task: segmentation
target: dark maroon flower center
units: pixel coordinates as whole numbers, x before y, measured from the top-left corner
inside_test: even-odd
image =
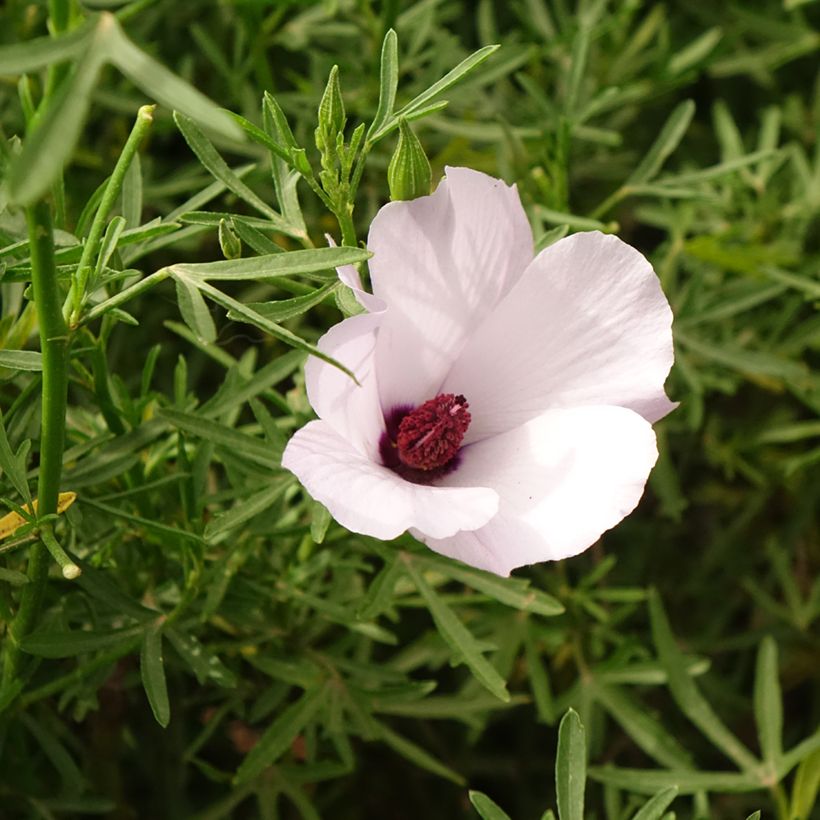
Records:
[[[426,483],[451,471],[457,464],[457,456],[471,420],[467,401],[463,395],[441,394],[415,408],[403,407],[395,408],[386,419],[386,431],[380,443],[380,450],[384,465],[411,481],[418,483]]]

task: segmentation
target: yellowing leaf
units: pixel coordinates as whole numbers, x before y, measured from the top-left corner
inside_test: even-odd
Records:
[[[0,541],[14,534],[18,528],[27,523],[26,519],[17,512],[11,512],[0,518]],[[76,498],[76,492],[61,492],[58,497],[57,513],[61,514],[71,506]],[[28,505],[23,507],[24,511],[31,514],[36,514],[37,510],[37,500],[33,500],[30,510]]]

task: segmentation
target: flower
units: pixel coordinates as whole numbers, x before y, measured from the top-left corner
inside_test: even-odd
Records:
[[[439,553],[503,576],[522,565],[568,557],[582,552],[635,508],[658,454],[651,424],[674,408],[662,389],[673,360],[671,310],[650,263],[636,250],[615,237],[592,231],[561,239],[533,257],[533,236],[515,187],[467,168],[450,168],[432,196],[384,205],[373,221],[368,238],[373,294],[363,292],[353,267],[339,270],[367,312],[343,320],[322,337],[318,347],[356,373],[359,385],[338,369],[312,356],[305,367],[308,398],[318,417],[290,438],[282,462],[342,525],[353,531],[387,540],[407,531]]]

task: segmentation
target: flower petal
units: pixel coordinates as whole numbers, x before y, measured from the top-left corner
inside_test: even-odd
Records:
[[[383,314],[361,314],[349,318],[332,327],[319,341],[318,347],[354,372],[359,384],[336,367],[311,355],[305,366],[305,377],[308,399],[316,414],[355,447],[372,458],[377,457],[379,439],[384,429],[384,421],[379,401],[376,380],[374,355],[377,333]]]
[[[498,510],[498,495],[494,490],[483,487],[437,487],[413,484],[402,479],[390,470],[370,460],[323,421],[314,421],[295,433],[286,447],[282,461],[283,466],[295,473],[312,497],[325,505],[336,520],[350,530],[382,539],[392,539],[411,527],[416,527],[436,538],[445,538],[461,530],[469,530],[485,525]]]
[[[597,232],[579,233],[555,243],[536,257],[518,283],[472,338],[446,379],[442,391],[465,394],[474,419],[465,441],[474,441],[515,427],[551,408],[602,404],[628,407],[653,422],[675,407],[664,395],[663,385],[673,361],[670,308],[650,263],[636,250],[617,238]]]
[[[447,373],[472,333],[520,277],[533,256],[532,234],[516,190],[502,181],[465,168],[450,168],[433,195],[406,202],[392,202],[381,209],[369,229],[368,248],[375,254],[369,263],[375,296],[382,298],[390,306],[378,338],[377,369],[382,406],[386,412],[396,405],[416,405],[436,395]]]
[[[562,559],[582,552],[633,510],[642,496],[646,479],[657,458],[656,440],[650,424],[635,412],[624,408],[603,406],[552,410],[515,429],[462,449],[462,462],[454,473],[440,481],[446,486],[489,486],[496,489],[501,499],[499,512],[485,527],[438,540],[418,527],[412,533],[437,552],[506,577],[515,567],[542,561]]]

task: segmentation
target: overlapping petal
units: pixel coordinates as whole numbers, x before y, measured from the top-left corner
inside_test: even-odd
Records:
[[[517,281],[533,257],[532,233],[515,188],[481,173],[467,169],[451,168],[433,195],[408,202],[391,203],[382,208],[372,223],[367,246],[375,254],[369,262],[374,293],[390,306],[378,336],[377,369],[382,403],[386,412],[395,405],[418,404],[434,396],[470,336]]]
[[[382,314],[361,314],[349,318],[334,326],[319,340],[318,346],[322,351],[343,364],[355,374],[358,384],[340,369],[316,357],[310,357],[305,367],[305,376],[308,399],[316,414],[355,447],[373,459],[377,458],[379,438],[384,428],[384,422],[379,401],[375,370],[374,349]]]
[[[484,526],[498,511],[498,494],[493,490],[482,486],[468,487],[435,487],[410,483],[388,469],[376,463],[333,429],[326,421],[312,421],[294,435],[288,443],[281,464],[295,474],[313,498],[325,505],[336,520],[350,530],[383,539],[392,539],[408,529],[416,528],[436,538],[445,538],[459,532]]]
[[[439,539],[417,526],[413,534],[437,552],[504,576],[517,566],[569,557],[583,551],[636,507],[657,456],[655,435],[649,423],[634,411],[619,407],[602,406],[551,410],[519,427],[462,449],[459,469],[441,481],[449,487],[468,487],[478,482],[496,489],[501,500],[498,514],[482,528]]]
[[[613,236],[591,232],[572,235],[547,248],[530,264],[522,278],[474,334],[446,378],[441,392],[463,393],[470,403],[474,421],[467,436],[468,443],[513,428],[551,408],[606,404],[631,408],[653,422],[673,409],[662,388],[673,361],[671,310],[649,262],[635,249]]]

